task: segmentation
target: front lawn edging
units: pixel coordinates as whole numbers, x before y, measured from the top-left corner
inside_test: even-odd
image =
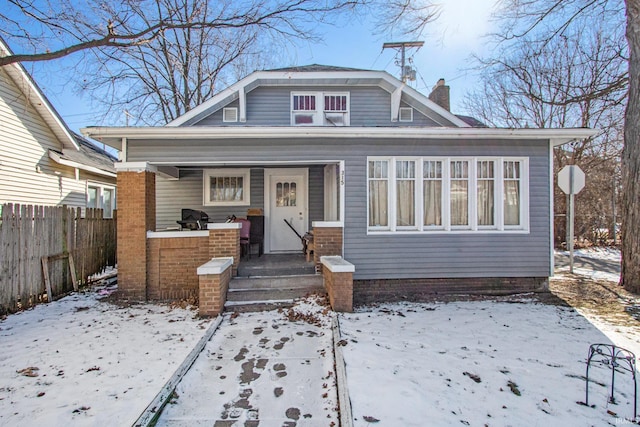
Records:
[[[341,338],[339,326],[339,322],[337,314],[333,311],[331,318],[333,337],[334,358],[336,375],[338,401],[340,413],[340,427],[353,427],[353,421],[351,403],[349,395],[346,374],[346,366],[342,351],[342,346],[344,346],[344,342]]]
[[[188,371],[213,335],[216,331],[223,320],[223,316],[219,315],[215,321],[211,324],[203,336],[160,391],[142,413],[134,423],[132,427],[146,427],[153,426],[157,421],[163,409],[173,394],[177,385]]]

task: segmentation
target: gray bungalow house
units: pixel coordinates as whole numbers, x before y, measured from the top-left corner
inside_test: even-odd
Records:
[[[198,267],[213,256],[224,255],[216,229],[225,230],[224,219],[231,215],[246,216],[249,209],[264,214],[264,252],[268,254],[300,251],[300,241],[286,222],[301,234],[313,231],[316,264],[322,265],[321,256],[340,256],[342,260],[331,271],[350,273],[349,293],[339,296],[357,303],[419,296],[442,292],[479,292],[504,293],[545,289],[553,269],[552,154],[554,147],[595,134],[589,129],[505,129],[485,127],[473,119],[449,112],[449,89],[441,79],[428,97],[385,72],[315,65],[255,72],[167,125],[156,127],[92,127],[83,129],[84,134],[122,151],[122,161],[117,163],[119,220],[118,231],[119,286],[127,294],[141,298],[182,298],[198,290]],[[175,227],[184,207],[207,213],[210,230],[164,231]],[[237,268],[239,250],[235,249],[233,263]]]

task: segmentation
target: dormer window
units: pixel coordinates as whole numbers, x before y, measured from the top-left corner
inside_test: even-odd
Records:
[[[292,93],[292,114],[291,125],[296,126],[349,126],[349,93],[309,92],[302,93]]]

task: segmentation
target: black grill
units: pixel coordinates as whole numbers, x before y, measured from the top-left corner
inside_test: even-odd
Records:
[[[190,209],[182,209],[182,220],[176,222],[181,225],[182,229],[195,230],[202,230],[207,229],[207,224],[209,221],[209,217],[206,212]]]

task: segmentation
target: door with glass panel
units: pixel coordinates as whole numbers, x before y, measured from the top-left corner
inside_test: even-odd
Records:
[[[300,251],[302,247],[301,239],[296,234],[293,229],[302,236],[308,231],[307,217],[306,192],[306,169],[283,169],[268,171],[269,191],[269,252],[287,252]]]

